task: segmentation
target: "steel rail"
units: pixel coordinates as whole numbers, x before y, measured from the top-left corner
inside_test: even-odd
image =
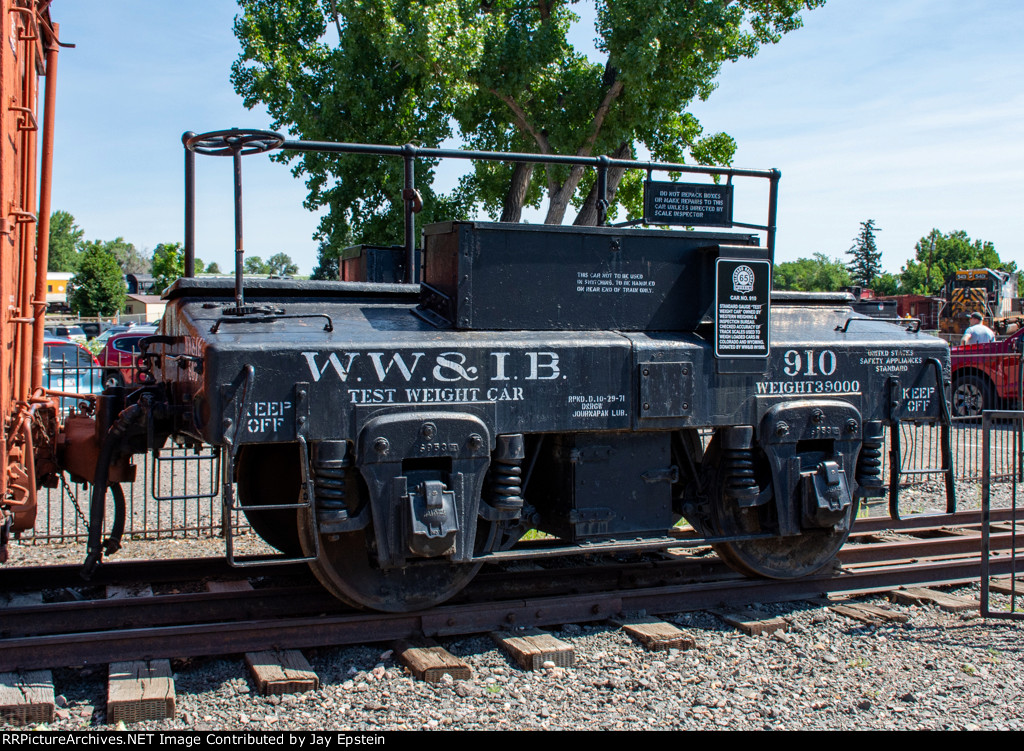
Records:
[[[107,631],[0,639],[0,672],[59,666],[82,666],[134,659],[148,659],[235,653],[280,648],[306,648],[382,642],[422,635],[432,637],[458,636],[511,627],[536,627],[605,620],[619,613],[643,610],[652,613],[698,610],[739,603],[800,601],[835,594],[869,594],[897,586],[962,583],[977,580],[981,569],[980,557],[859,568],[792,581],[739,580],[666,586],[635,590],[524,598],[505,601],[442,606],[427,611],[397,614],[353,613],[126,629]],[[998,556],[990,565],[991,576],[1010,572],[1012,559]]]
[[[91,628],[86,612],[113,612],[117,605],[133,614],[127,628],[0,638],[0,671],[94,664],[120,660],[222,654],[283,647],[294,648],[334,646],[417,636],[453,636],[513,626],[547,626],[558,623],[603,620],[621,612],[643,610],[653,613],[703,609],[727,604],[800,600],[832,594],[864,594],[901,586],[975,581],[982,574],[980,554],[934,560],[889,561],[883,565],[852,564],[837,572],[793,581],[771,581],[736,578],[604,591],[546,593],[442,606],[418,613],[392,614],[337,612],[341,605],[330,600],[314,615],[294,612],[293,604],[311,593],[296,590],[299,600],[290,600],[274,590],[208,595],[157,596],[133,600],[96,601],[66,604],[65,612],[81,616],[69,619],[79,628]],[[194,615],[181,610],[185,602],[215,603],[218,599],[236,607],[232,620],[183,624],[152,620],[155,607],[176,613],[179,619]],[[5,633],[21,632],[15,618],[44,613],[48,606],[30,606],[5,610]],[[996,554],[989,567],[990,575],[1003,575],[1015,569],[1012,557]],[[919,552],[937,539],[912,541]],[[885,553],[899,552],[900,546],[881,544]],[[553,572],[541,571],[536,578],[543,582]],[[656,571],[649,574],[656,580],[663,577]],[[283,613],[282,617],[269,618],[270,613]]]
[[[272,617],[344,611],[345,607],[315,584],[306,566],[253,569],[251,576],[277,576],[276,583],[255,590],[215,594],[205,592],[165,593],[132,599],[128,609],[124,600],[84,598],[73,593],[74,600],[5,608],[0,634],[7,637],[122,628],[143,624],[153,626],[236,620],[248,617]],[[597,569],[588,565],[584,576],[578,567],[547,569],[537,572],[521,572],[511,579],[505,571],[486,569],[477,577],[468,595],[477,601],[529,596],[542,586],[547,595],[607,589],[712,580],[721,581],[735,575],[714,556],[708,556],[704,551],[675,548],[674,559],[619,562]],[[859,524],[837,559],[844,565],[914,560],[944,556],[977,554],[982,536],[971,514],[956,514],[956,525],[924,526],[907,520],[899,524],[901,539],[877,539],[878,532],[891,530],[887,520],[869,520],[871,524]],[[212,577],[237,579],[239,573],[219,558],[152,561],[125,561],[105,566],[91,585],[113,584],[190,582]],[[8,590],[68,589],[81,584],[77,566],[0,570],[0,588]],[[990,544],[999,551],[1013,547],[1013,533],[1009,530],[994,534]],[[1008,517],[1009,511],[997,511],[997,517]]]
[[[141,582],[156,583],[190,581],[205,578],[238,578],[238,571],[230,566],[223,556],[181,559],[105,560],[86,584],[101,585]],[[7,565],[0,568],[0,592],[28,591],[82,586],[81,563],[46,566],[25,566]],[[278,566],[249,569],[246,574],[250,577],[307,573],[308,569],[305,565],[297,564],[290,567]]]
[[[0,636],[8,637],[119,629],[146,626],[166,626],[197,623],[346,612],[350,609],[327,593],[303,568],[302,573],[308,584],[301,581],[245,591],[160,594],[126,599],[89,599],[5,607]],[[729,587],[737,576],[716,557],[679,556],[676,560],[617,563],[598,568],[588,565],[585,573],[578,567],[520,572],[512,579],[504,570],[480,574],[467,593],[467,599],[492,602],[531,596],[540,590],[547,596],[624,588],[628,589],[699,582]],[[978,554],[981,534],[973,535],[875,542],[849,545],[840,552],[839,561],[849,567]],[[992,547],[1001,551],[1013,547],[1012,533],[1006,532],[992,536]]]
[[[204,577],[225,578],[237,578],[239,572],[227,564],[223,557],[148,560],[105,560],[91,579],[89,584],[102,585],[143,581],[152,583],[196,580]],[[80,564],[71,564],[48,566],[21,566],[9,564],[0,568],[0,592],[9,592],[81,586]],[[902,532],[925,532],[942,527],[969,527],[981,525],[981,511],[962,511],[952,514],[923,514],[908,516],[899,522],[885,517],[857,519],[851,537],[885,531]],[[247,577],[305,574],[308,570],[302,563],[292,566],[271,566],[247,569]],[[1013,513],[1011,509],[993,509],[990,516],[993,522],[1010,521]],[[538,541],[531,543],[519,543],[523,547],[544,548],[545,542]],[[679,532],[679,540],[687,540],[686,532]],[[585,554],[587,550],[581,549],[579,554]]]

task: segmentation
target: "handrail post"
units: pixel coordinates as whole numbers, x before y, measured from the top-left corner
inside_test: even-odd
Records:
[[[233,176],[234,182],[234,212],[235,234],[235,297],[238,314],[241,315],[244,309],[243,270],[244,251],[243,236],[241,158],[242,144],[237,143],[232,145]]]
[[[768,225],[766,241],[769,253],[769,259],[774,267],[775,240],[776,238],[777,220],[778,186],[781,175],[781,171],[777,169],[772,169],[769,180],[770,184]]]
[[[417,282],[415,271],[415,254],[416,250],[415,235],[415,160],[416,148],[413,144],[407,143],[402,148],[404,168],[403,204],[404,210],[404,242],[406,267],[405,272],[405,280],[408,284]]]
[[[195,270],[195,153],[184,144],[196,134],[190,130],[182,134],[185,160],[184,167],[185,180],[184,209],[184,276],[190,278],[194,276]]]
[[[602,155],[598,157],[597,178],[597,225],[602,226],[606,223],[609,204],[607,196],[607,173],[610,160],[607,155]]]

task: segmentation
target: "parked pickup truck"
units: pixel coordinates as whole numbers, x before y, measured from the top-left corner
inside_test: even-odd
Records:
[[[1021,367],[1024,356],[1024,328],[1006,339],[990,343],[958,346],[951,348],[952,383],[951,411],[954,417],[978,417],[983,410],[1003,408],[1019,408],[1021,397]]]

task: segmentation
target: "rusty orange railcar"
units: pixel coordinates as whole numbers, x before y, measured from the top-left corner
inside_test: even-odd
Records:
[[[50,17],[50,0],[2,0],[0,52],[0,275],[2,346],[0,350],[0,410],[3,427],[3,471],[0,475],[0,563],[7,558],[7,542],[13,532],[32,528],[36,514],[36,457],[53,453],[55,436],[55,409],[41,389],[51,176],[55,92],[59,30]]]

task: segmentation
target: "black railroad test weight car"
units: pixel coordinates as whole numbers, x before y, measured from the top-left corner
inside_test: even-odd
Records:
[[[680,544],[672,529],[683,518],[733,567],[750,575],[784,578],[808,575],[828,566],[848,535],[860,501],[882,493],[883,430],[903,422],[948,422],[944,396],[949,372],[948,347],[910,325],[853,314],[847,295],[770,293],[778,173],[586,158],[288,141],[273,132],[233,130],[185,137],[187,277],[194,259],[192,190],[195,153],[229,156],[235,161],[236,284],[185,277],[172,286],[160,332],[144,343],[142,387],[107,390],[97,411],[100,466],[96,473],[87,567],[117,545],[118,530],[102,543],[106,488],[134,453],[160,446],[167,438],[222,447],[225,514],[241,509],[257,532],[289,560],[305,560],[328,589],[352,605],[392,611],[426,608],[452,597],[484,564],[551,553],[514,546],[529,528],[555,535],[552,546],[568,554],[649,550]],[[360,248],[350,252],[349,276],[372,272],[372,281],[324,282],[265,280],[242,283],[241,156],[275,149],[332,152],[345,159],[390,155],[406,162],[404,247]],[[415,229],[415,160],[444,157],[579,164],[595,169],[601,193],[611,166],[648,171],[647,223],[728,229],[653,229],[452,222]],[[742,224],[732,218],[733,179],[766,180],[770,198],[765,225]],[[651,173],[721,175],[725,184],[650,181]],[[705,450],[700,429],[713,431]],[[125,514],[115,492],[115,517]]]

